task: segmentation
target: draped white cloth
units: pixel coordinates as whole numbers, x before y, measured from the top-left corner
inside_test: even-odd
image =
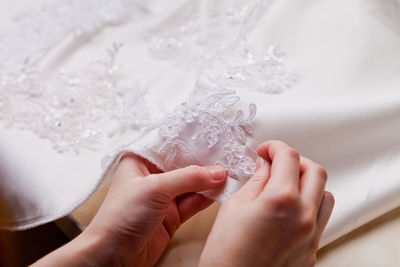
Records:
[[[45,44],[46,56],[39,64],[39,81],[50,86],[56,84],[50,74],[60,67],[76,69],[99,58],[110,43],[123,43],[118,56],[125,79],[122,86],[138,91],[139,86],[147,92],[144,98],[134,95],[135,102],[124,103],[139,106],[146,101],[150,115],[161,118],[166,114],[176,114],[173,108],[183,102],[196,102],[190,95],[207,87],[235,88],[235,103],[227,106],[219,115],[231,129],[238,110],[243,110],[245,120],[249,113],[249,105],[255,104],[257,112],[251,123],[255,132],[246,131],[244,124],[239,125],[234,139],[227,137],[226,132],[216,133],[218,141],[208,130],[204,132],[199,143],[189,140],[203,129],[199,120],[181,120],[179,140],[183,135],[184,145],[167,143],[175,151],[161,148],[169,139],[154,126],[142,137],[129,126],[146,124],[144,106],[130,113],[135,119],[133,124],[115,129],[115,118],[120,118],[118,114],[100,113],[109,118],[98,121],[104,134],[94,140],[80,136],[75,143],[53,128],[39,123],[55,113],[36,113],[27,121],[20,119],[28,116],[17,108],[3,108],[14,99],[0,96],[1,120],[0,131],[0,228],[26,229],[63,216],[75,208],[100,186],[106,175],[100,166],[101,160],[111,152],[104,162],[106,170],[122,151],[131,150],[148,158],[165,170],[192,164],[210,164],[218,161],[234,172],[237,165],[227,165],[222,147],[233,140],[244,150],[240,157],[246,162],[238,172],[238,179],[233,172],[225,192],[232,193],[251,173],[251,161],[255,156],[253,150],[262,141],[273,139],[283,140],[295,148],[302,154],[324,165],[329,173],[327,189],[334,194],[336,201],[335,208],[320,245],[324,245],[400,204],[400,52],[400,30],[398,4],[395,0],[379,1],[328,1],[277,1],[248,26],[247,44],[260,54],[271,44],[278,45],[285,54],[284,62],[267,80],[275,79],[273,85],[263,86],[256,82],[243,83],[234,75],[229,76],[233,82],[218,79],[203,70],[208,58],[196,56],[196,52],[210,47],[184,46],[181,51],[168,26],[174,27],[191,7],[190,1],[175,1],[165,3],[153,1],[134,7],[124,19],[95,23],[96,27],[84,29],[84,37],[65,38],[52,44],[50,54]],[[12,25],[10,13],[26,9],[24,0],[12,1],[2,0],[1,21],[4,26],[0,34],[1,48],[5,43],[2,33]],[[205,4],[198,14],[206,21],[208,9],[234,13],[226,0],[219,7],[211,1],[199,1]],[[150,45],[163,41],[151,39],[152,35],[160,32],[169,34],[167,50],[160,50],[163,61]],[[84,121],[89,117],[77,103],[74,111],[62,118],[62,124],[71,119]],[[14,106],[25,107],[32,101],[30,96]],[[253,71],[246,78],[257,79],[264,72]],[[70,135],[74,136],[75,124],[68,121]],[[211,197],[223,200],[221,192],[212,192]],[[109,95],[96,97],[103,105]],[[9,54],[0,53],[0,57],[12,61]],[[0,63],[0,71],[4,73],[8,65]],[[170,55],[164,53],[171,47],[176,48]],[[251,64],[246,61],[245,69],[252,71]],[[42,132],[33,126],[39,125],[48,131]],[[292,68],[298,79],[290,79]],[[278,82],[289,82],[290,90]],[[212,71],[218,72],[222,59]],[[29,125],[26,130],[20,130],[23,123]],[[228,25],[222,31],[235,30]],[[67,149],[59,143],[63,141],[68,144]],[[88,72],[82,72],[79,77],[85,77]],[[206,82],[198,76],[207,76]],[[87,103],[95,104],[90,97]]]

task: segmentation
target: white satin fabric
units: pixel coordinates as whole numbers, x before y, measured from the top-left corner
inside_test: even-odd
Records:
[[[240,108],[246,110],[250,102],[259,107],[254,122],[255,134],[248,138],[248,146],[254,148],[262,141],[273,139],[283,140],[308,157],[324,165],[329,173],[327,189],[334,194],[336,201],[335,208],[321,244],[324,245],[400,204],[400,52],[400,35],[394,28],[400,26],[393,17],[384,12],[387,1],[342,0],[336,1],[278,1],[260,21],[250,36],[250,42],[260,48],[277,43],[285,53],[287,62],[294,66],[299,76],[298,80],[289,91],[276,95],[250,90],[238,90]],[[68,213],[85,200],[100,184],[103,178],[100,162],[105,155],[123,145],[130,143],[138,134],[133,131],[102,140],[101,145],[93,150],[83,150],[78,154],[59,154],[52,149],[46,140],[39,139],[30,132],[6,128],[0,123],[0,224],[2,228],[25,229],[56,219]],[[151,25],[157,24],[157,19],[145,19],[139,21],[129,20],[117,26],[105,29],[89,40],[81,41],[68,49],[71,58],[63,58],[66,43],[60,44],[46,66],[77,65],[83,60],[97,54],[111,42],[120,41],[125,44],[120,57],[128,71],[150,88],[150,93],[146,96],[152,113],[158,113],[153,108],[161,103],[170,110],[188,97],[197,78],[194,74],[176,67],[172,63],[156,60],[148,53],[142,36]],[[0,13],[9,14],[7,10],[21,9],[26,1],[3,1]],[[169,13],[182,1],[170,1]],[[1,21],[10,19],[7,15]]]

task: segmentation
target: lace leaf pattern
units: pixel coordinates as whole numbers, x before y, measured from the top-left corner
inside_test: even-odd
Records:
[[[270,46],[261,52],[256,51],[247,41],[249,33],[254,29],[256,24],[269,9],[273,2],[272,0],[260,0],[244,1],[236,0],[227,4],[221,4],[208,0],[190,1],[146,37],[150,53],[155,57],[164,60],[175,62],[177,66],[187,68],[209,78],[211,80],[228,88],[243,88],[249,90],[256,90],[267,93],[280,93],[290,88],[298,77],[284,65],[283,55],[276,46]]]
[[[93,150],[103,134],[103,128],[100,123],[108,119],[116,121],[119,125],[114,132],[131,127],[145,126],[149,118],[148,110],[145,106],[143,97],[140,93],[140,88],[134,84],[129,87],[120,86],[119,67],[115,62],[120,45],[115,44],[108,52],[108,59],[89,64],[87,68],[74,74],[70,74],[64,69],[60,70],[58,77],[51,87],[41,84],[37,68],[27,61],[20,69],[6,73],[0,74],[0,119],[4,122],[6,127],[14,126],[20,129],[30,130],[39,137],[48,139],[55,150],[61,153],[72,150],[78,153],[82,146]],[[127,114],[136,116],[127,118]]]
[[[215,62],[212,68],[205,68],[203,72],[209,79],[219,84],[223,84],[228,88],[242,88],[246,90],[255,90],[261,92],[272,94],[278,94],[290,89],[297,80],[297,75],[288,70],[284,63],[283,56],[278,47],[274,46],[267,47],[267,51],[262,57],[248,47],[243,49],[239,54],[235,49],[225,53],[225,62]]]
[[[231,124],[226,130],[225,133],[229,141],[234,140],[234,136],[238,139],[241,144],[245,144],[246,142],[246,131],[248,135],[249,134],[254,134],[254,129],[252,125],[251,126],[251,122],[254,118],[256,113],[256,107],[254,104],[250,104],[249,107],[249,115],[247,119],[244,119],[244,114],[242,110],[238,111],[234,120]]]
[[[145,6],[143,0],[117,0],[113,1],[101,0],[61,0],[47,2],[39,8],[19,15],[11,25],[0,27],[0,118],[6,127],[14,127],[25,130],[30,130],[39,137],[48,139],[55,150],[60,153],[71,151],[79,152],[82,148],[95,149],[104,134],[104,124],[107,120],[116,123],[115,129],[109,132],[109,136],[113,136],[130,128],[138,128],[147,126],[150,116],[144,100],[144,92],[136,82],[129,82],[128,86],[120,77],[120,67],[115,61],[120,45],[115,44],[108,52],[108,59],[90,63],[79,72],[71,73],[61,68],[56,78],[52,76],[51,82],[44,84],[41,80],[42,72],[39,67],[41,60],[45,58],[48,52],[67,37],[71,35],[77,37],[98,31],[106,26],[120,23],[133,14],[142,14],[138,10]]]
[[[251,157],[247,156],[246,149],[246,140],[248,136],[254,133],[254,129],[251,123],[255,116],[256,112],[256,108],[255,104],[249,104],[249,115],[245,119],[244,112],[240,110],[236,112],[236,117],[231,120],[225,119],[223,114],[240,100],[235,91],[213,87],[208,88],[203,88],[195,95],[187,101],[178,106],[169,114],[163,119],[157,123],[145,129],[144,133],[158,129],[159,136],[162,138],[162,144],[156,149],[163,158],[163,164],[167,169],[171,168],[176,161],[176,157],[178,153],[191,153],[190,147],[196,146],[201,141],[205,142],[210,150],[218,145],[222,147],[223,155],[223,159],[214,163],[225,167],[232,178],[242,180],[248,180],[255,171],[255,162]],[[193,132],[189,139],[187,136],[188,129]]]

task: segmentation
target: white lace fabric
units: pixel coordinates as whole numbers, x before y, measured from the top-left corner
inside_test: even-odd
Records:
[[[111,151],[117,150],[103,161],[107,171],[112,169],[124,151],[132,151],[153,162],[165,171],[189,165],[222,165],[230,171],[226,186],[204,194],[220,201],[225,199],[248,179],[254,171],[255,147],[261,142],[272,139],[283,140],[306,156],[325,166],[329,174],[327,189],[335,195],[336,200],[334,212],[322,240],[322,246],[400,204],[399,167],[400,106],[399,85],[400,40],[397,31],[390,30],[398,21],[393,17],[386,17],[385,1],[375,1],[379,18],[371,14],[365,1],[311,1],[306,5],[292,1],[261,1],[169,0],[171,13],[163,14],[166,19],[154,19],[151,8],[143,10],[141,3],[138,7],[147,17],[143,20],[134,20],[137,10],[133,0],[107,1],[103,8],[96,9],[101,1],[59,1],[51,7],[65,15],[53,19],[62,22],[54,26],[63,34],[46,37],[52,30],[36,26],[55,17],[50,11],[27,13],[32,22],[6,29],[10,38],[32,30],[32,41],[23,38],[24,47],[19,43],[12,48],[13,41],[4,37],[4,27],[0,31],[0,118],[0,227],[16,230],[30,228],[64,216],[83,202],[102,183],[104,175],[98,163]],[[43,68],[43,61],[52,61],[46,66],[62,66],[66,61],[53,63],[54,58],[48,56],[53,47],[63,56],[78,56],[71,66],[53,75]],[[60,42],[77,34],[76,50],[64,50]],[[297,83],[280,50],[287,52],[287,61],[295,65],[301,79]],[[190,226],[202,233],[207,233],[212,219]],[[163,104],[170,108],[159,121],[150,117]],[[173,106],[192,90],[196,80],[195,92],[173,111]],[[104,57],[98,50],[111,47],[110,53]],[[137,128],[148,128],[145,133],[136,138]],[[82,30],[75,28],[79,21],[85,24]],[[104,13],[109,13],[112,19],[101,19]],[[178,249],[185,255],[186,243]],[[84,56],[96,49],[89,59]]]
[[[232,107],[241,99],[235,94],[235,90],[258,91],[273,94],[281,93],[288,89],[295,80],[295,75],[288,70],[283,62],[282,55],[275,46],[269,46],[263,50],[263,56],[258,55],[252,45],[248,43],[247,36],[270,7],[273,1],[267,0],[241,1],[217,2],[203,1],[188,1],[180,8],[146,35],[149,51],[156,59],[172,61],[178,68],[183,67],[191,71],[200,78],[195,86],[194,94],[185,102],[177,107],[163,119],[146,128],[141,136],[130,144],[111,154],[104,162],[105,170],[124,151],[130,151],[140,155],[149,160],[165,171],[190,165],[220,165],[226,168],[229,176],[225,187],[203,193],[207,196],[222,202],[231,195],[255,173],[255,151],[246,145],[247,136],[252,135],[255,131],[251,123],[255,116],[256,108],[255,104],[249,104],[247,117],[243,112]],[[223,117],[227,111],[236,111],[234,117],[228,120]]]
[[[290,88],[296,79],[296,75],[286,66],[283,60],[283,53],[275,46],[269,46],[258,51],[248,42],[248,36],[256,26],[258,21],[266,14],[273,4],[273,0],[254,0],[250,1],[236,0],[223,0],[216,2],[205,0],[198,1],[188,1],[179,9],[162,23],[146,34],[150,53],[157,58],[174,62],[176,67],[189,69],[219,84],[269,93],[280,93]]]
[[[42,68],[42,63],[51,50],[68,37],[73,36],[78,39],[102,30],[108,26],[120,24],[129,17],[139,15],[138,9],[144,6],[139,0],[123,0],[115,1],[93,0],[82,1],[70,0],[48,2],[39,8],[22,14],[11,24],[0,29],[0,118],[6,126],[32,131],[40,138],[47,139],[55,150],[60,153],[71,152],[79,153],[83,148],[95,149],[107,132],[102,124],[106,121],[112,121],[116,128],[107,133],[111,135],[127,128],[145,126],[150,117],[143,98],[144,93],[137,81],[126,82],[121,76],[121,70],[116,58],[122,44],[114,43],[106,55],[73,72],[62,68],[52,76],[52,82],[45,82],[43,76],[49,76]]]
[[[109,49],[107,57],[96,60],[73,72],[61,68],[51,82],[44,82],[43,76],[48,75],[41,66],[51,50],[69,36],[73,36],[77,39],[99,32],[108,26],[121,24],[130,17],[140,17],[141,12],[147,8],[144,2],[137,0],[120,0],[116,1],[92,0],[85,1],[63,0],[48,3],[37,9],[23,14],[10,26],[0,29],[0,118],[6,126],[32,131],[40,138],[47,139],[55,150],[60,153],[74,152],[78,154],[84,149],[96,149],[105,136],[114,136],[128,129],[145,127],[151,120],[149,110],[144,99],[147,89],[141,87],[140,82],[129,78],[130,73],[119,65],[118,51],[125,48],[120,44],[116,43]],[[281,54],[275,46],[270,46],[263,52],[263,56],[257,56],[252,46],[247,43],[247,35],[271,5],[270,0],[260,0],[246,1],[236,0],[229,10],[209,1],[189,2],[176,12],[178,19],[168,24],[168,18],[146,35],[149,52],[158,59],[168,59],[195,71],[196,75],[204,76],[227,89],[235,89],[257,90],[269,93],[280,93],[289,88],[296,78],[285,66]],[[172,39],[178,39],[186,45],[173,46],[168,42]],[[107,123],[115,125],[114,129],[108,130]],[[220,26],[212,27],[215,23]]]
[[[132,83],[127,87],[121,86],[120,69],[116,62],[119,45],[114,45],[108,52],[107,58],[90,64],[79,72],[71,73],[63,69],[59,71],[56,81],[49,84],[42,84],[40,76],[40,72],[36,66],[26,63],[17,71],[0,74],[0,118],[7,128],[13,127],[31,131],[40,138],[47,139],[55,150],[60,153],[71,152],[79,153],[83,148],[94,149],[107,131],[100,124],[106,120],[111,121],[115,128],[109,134],[120,131],[129,127],[136,127],[145,125],[149,119],[148,110],[143,99],[144,92],[137,83]]]
[[[51,52],[61,46],[66,39],[71,39],[72,44],[85,46],[85,38],[90,39],[109,29],[117,29],[135,21],[135,17],[143,13],[148,15],[148,4],[134,0],[107,1],[99,0],[78,1],[74,0],[48,1],[42,7],[27,11],[6,27],[0,28],[0,124],[3,138],[16,138],[44,146],[40,151],[44,158],[50,158],[52,168],[47,170],[47,163],[39,161],[29,168],[31,174],[13,173],[12,168],[4,167],[2,187],[10,190],[8,203],[27,203],[15,206],[5,220],[0,220],[1,227],[24,229],[55,219],[69,211],[92,192],[101,183],[98,166],[94,160],[119,146],[123,141],[131,139],[136,128],[145,128],[154,120],[149,117],[153,110],[146,105],[145,97],[153,88],[143,87],[120,62],[119,54],[126,47],[114,39],[107,42],[113,43],[106,56],[99,59],[85,62],[80,61],[72,73],[67,67],[48,73],[49,60],[57,59]],[[176,29],[183,21],[169,24],[162,21],[151,31],[140,41],[135,42],[146,46],[153,56],[152,64],[158,67],[160,59],[151,40],[161,35],[165,38],[179,37],[188,41],[183,49],[175,49],[175,54],[180,60],[176,66],[194,66],[183,76],[192,77],[204,76],[210,84],[197,89],[196,96],[180,106],[168,117],[147,129],[146,138],[153,136],[151,140],[135,140],[142,155],[149,155],[165,170],[182,167],[188,164],[211,165],[218,164],[228,168],[230,178],[227,187],[217,192],[207,192],[208,196],[222,200],[234,192],[254,171],[254,152],[246,144],[247,137],[255,132],[251,125],[256,109],[253,104],[240,111],[232,107],[240,98],[233,92],[237,89],[281,92],[291,84],[279,52],[271,46],[259,51],[267,57],[261,59],[253,53],[252,46],[246,43],[246,35],[269,7],[270,2],[265,0],[242,1],[238,0],[226,14],[223,7],[211,1],[203,1],[198,5],[191,1],[177,13],[181,15],[189,10],[194,13],[193,28],[177,35]],[[18,144],[11,142],[4,145],[2,150],[18,165],[31,165],[30,154],[14,155],[9,154]],[[207,31],[197,32],[203,26],[209,26],[219,20],[224,21],[224,26],[214,30],[207,38],[207,45],[202,45]],[[208,161],[191,156],[201,147],[205,153],[219,151]],[[218,38],[218,48],[214,49],[210,39],[219,37],[226,31],[234,32],[235,38]],[[48,195],[54,201],[42,202],[39,195],[53,188],[55,192]],[[69,177],[57,182],[54,177],[60,177],[56,169],[64,169],[61,177]],[[243,41],[238,49],[232,50],[233,44],[242,37]],[[196,54],[199,49],[208,56],[206,62]],[[86,168],[79,165],[82,159],[91,160]],[[55,193],[63,183],[65,194]],[[192,90],[192,84],[184,88],[187,92]],[[76,170],[81,170],[82,174],[73,174]],[[145,35],[136,30],[136,36]],[[62,166],[75,166],[66,170]],[[198,133],[191,132],[193,125]],[[175,57],[169,57],[170,62],[174,62]]]
[[[253,103],[249,105],[248,115],[244,116],[245,112],[233,106],[241,99],[234,90],[227,90],[202,78],[196,84],[194,92],[188,100],[175,108],[173,112],[168,114],[161,120],[146,128],[141,135],[130,144],[124,146],[108,156],[103,161],[103,166],[109,173],[115,167],[122,154],[129,151],[139,155],[153,163],[163,171],[167,171],[192,165],[208,166],[206,165],[218,165],[225,167],[228,173],[228,181],[223,187],[202,193],[207,196],[222,202],[230,196],[255,173],[255,151],[247,145],[247,136],[251,136],[254,132],[252,122],[256,114],[256,107]],[[232,118],[227,118],[231,113],[236,115]]]

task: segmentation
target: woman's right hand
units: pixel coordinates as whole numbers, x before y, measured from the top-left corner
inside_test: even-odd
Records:
[[[201,256],[200,266],[277,266],[307,267],[315,265],[317,251],[321,235],[330,217],[334,204],[334,199],[331,193],[324,191],[328,173],[321,166],[299,155],[294,149],[279,141],[268,141],[258,147],[257,152],[260,157],[257,161],[257,170],[255,175],[234,195],[223,204],[218,215]]]

